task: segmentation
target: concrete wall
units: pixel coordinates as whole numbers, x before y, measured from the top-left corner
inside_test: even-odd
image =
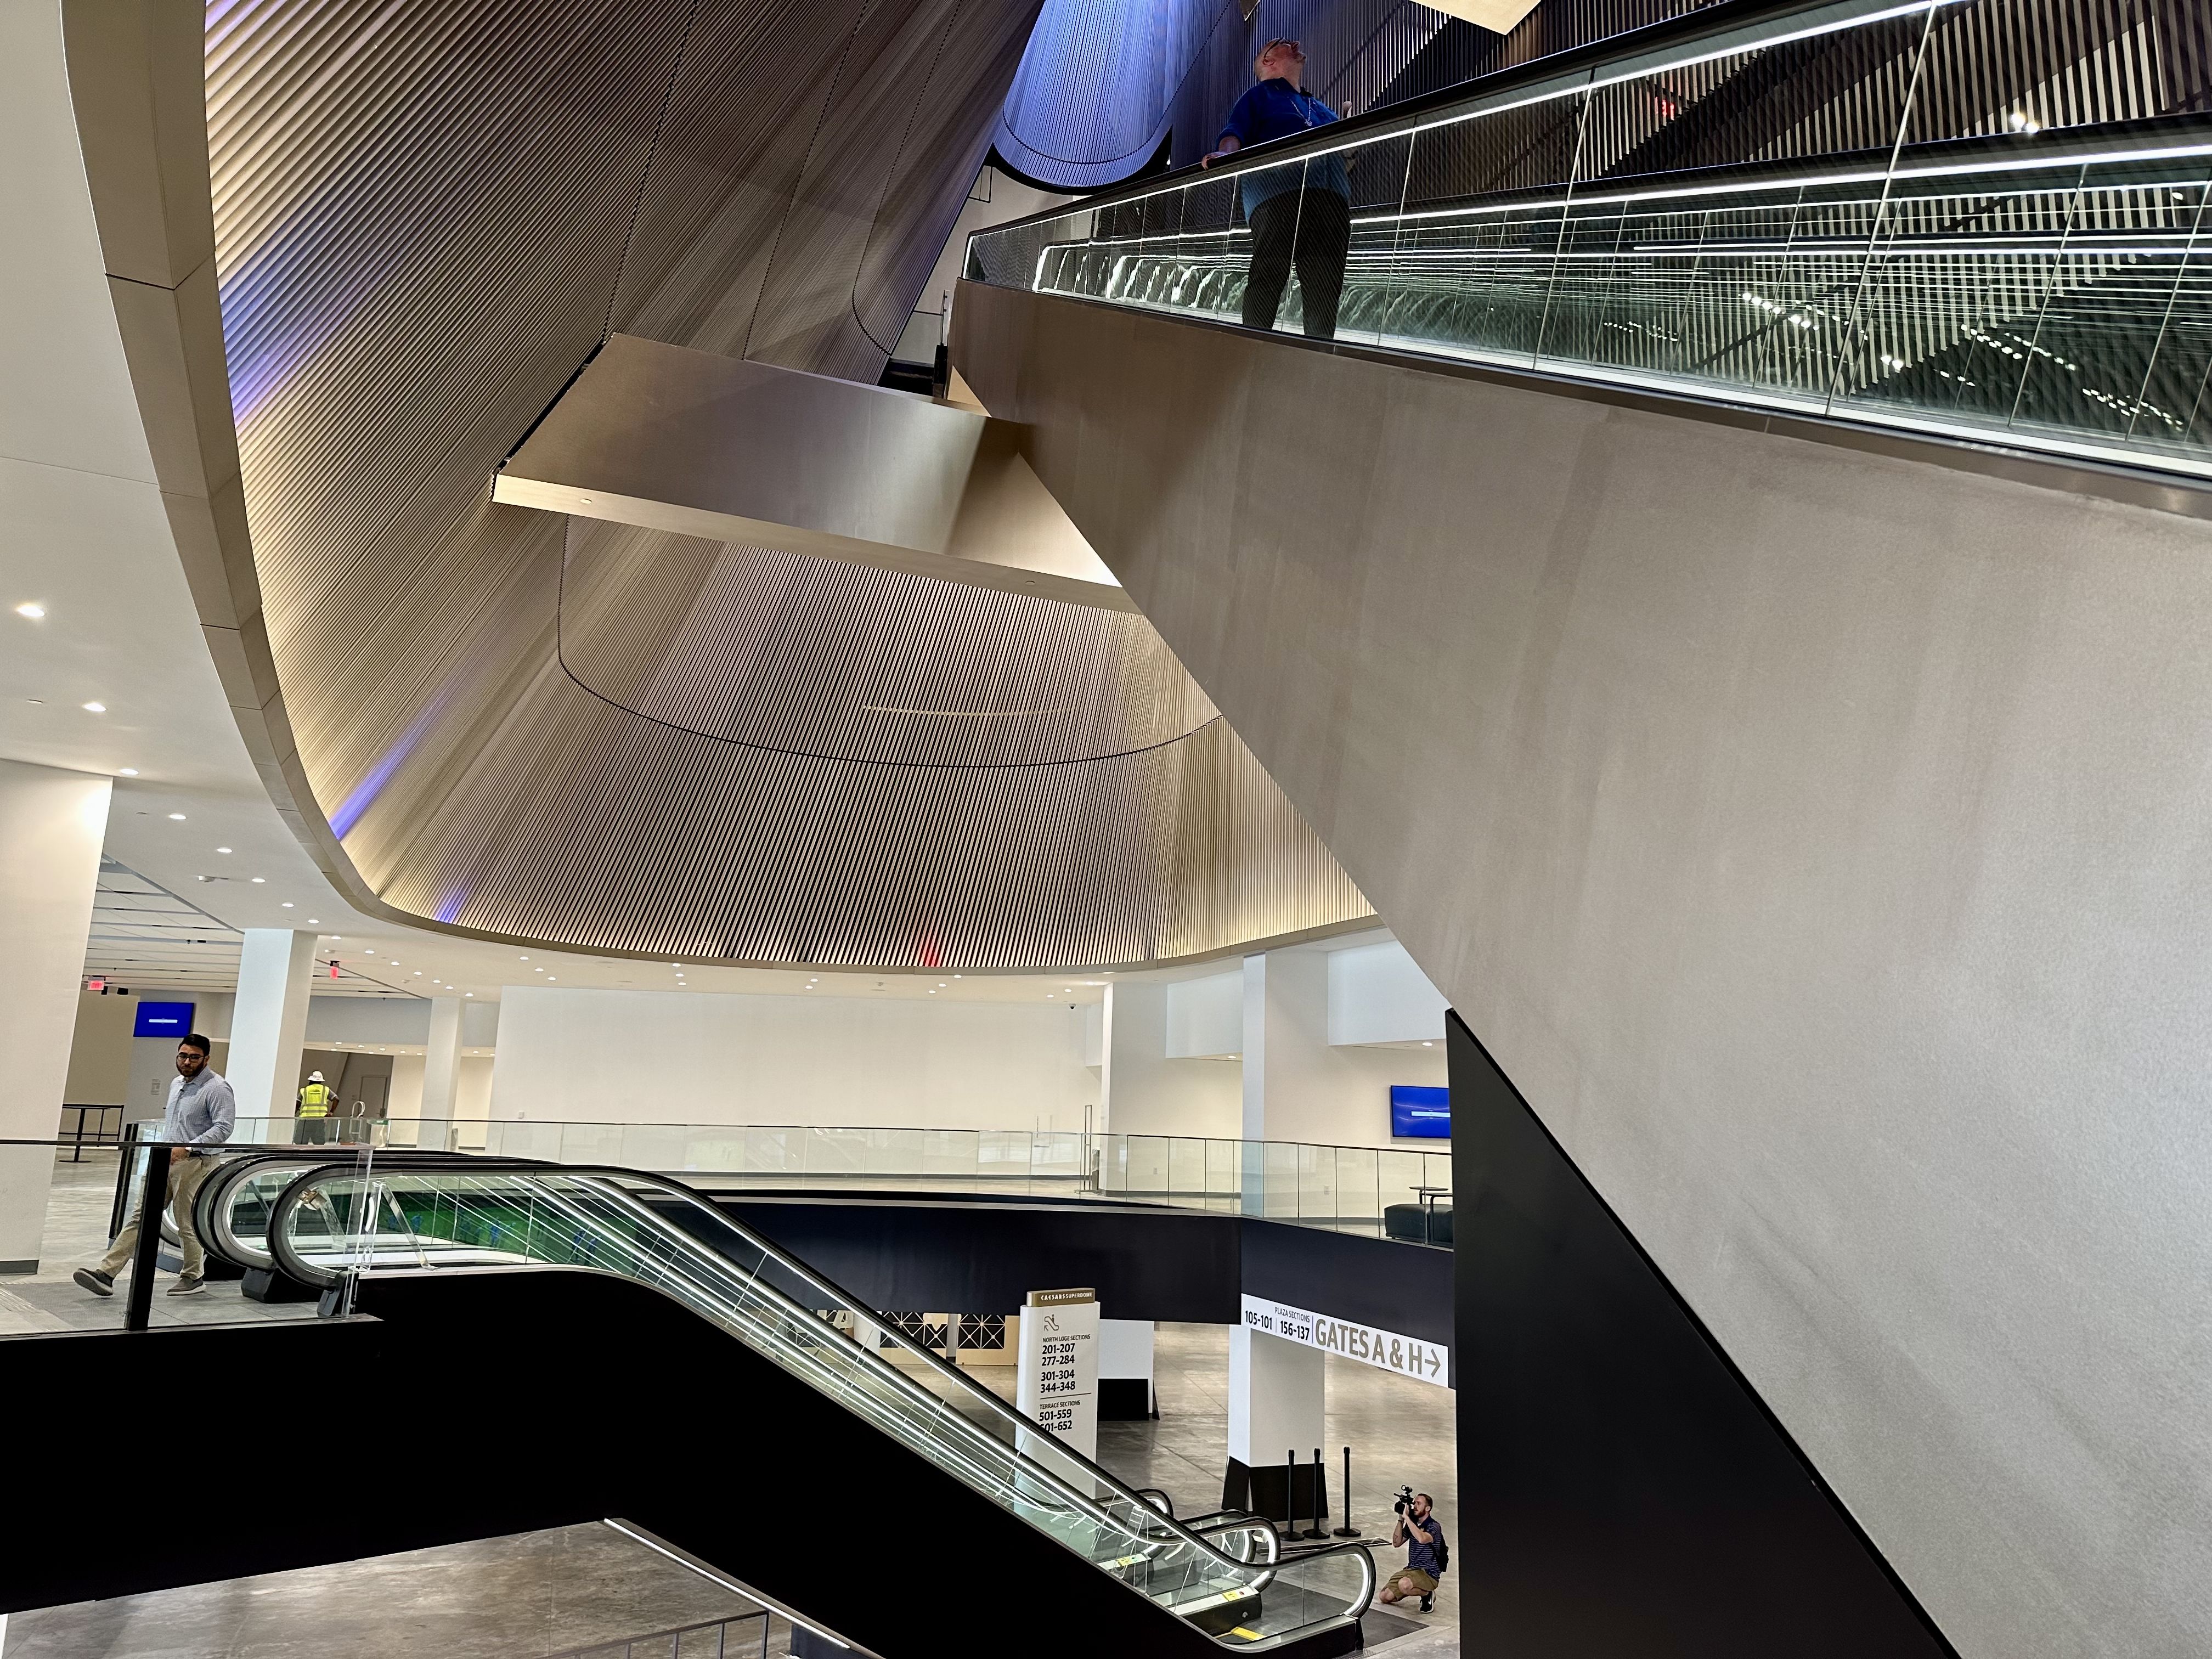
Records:
[[[1430,373],[1080,304],[966,288],[955,360],[994,414],[1030,423],[1035,468],[1286,793],[1788,1427],[1953,1641],[1973,1659],[2204,1652],[2212,1637],[2212,1384],[2203,1311],[2212,1304],[2212,894],[2203,850],[2212,841],[2212,536],[2203,521],[2122,498],[1966,469],[1909,444],[1561,396],[1507,377]]]
[[[500,1119],[1012,1128],[1081,1128],[1085,1107],[1099,1100],[1098,1073],[1084,1066],[1082,1010],[1063,1005],[829,996],[721,995],[510,987],[504,992],[489,1113]],[[460,1117],[471,1116],[465,1068]]]

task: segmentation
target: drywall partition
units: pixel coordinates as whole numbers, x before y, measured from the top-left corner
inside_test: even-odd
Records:
[[[1081,1129],[1085,1106],[1097,1103],[1097,1073],[1084,1066],[1082,1005],[856,996],[719,994],[507,988],[504,992],[489,1110],[493,1118],[582,1121],[801,1124],[837,1126]],[[459,1116],[469,1117],[465,1060]]]
[[[1331,951],[1328,957],[1328,1042],[1334,1046],[1418,1042],[1442,1045],[1446,1002],[1401,943],[1388,941]]]
[[[1234,1139],[1239,1131],[1241,1073],[1234,1059],[1177,1057],[1170,1048],[1170,1000],[1188,984],[1206,984],[1207,981],[1171,982],[1135,978],[1115,981],[1109,993],[1112,1003],[1109,1129],[1115,1133],[1161,1134]],[[1213,976],[1237,990],[1242,979],[1235,973]],[[1241,993],[1231,1009],[1232,1018],[1241,1026]]]
[[[1330,1037],[1331,953],[1316,945],[1275,951],[1246,962],[1245,1037],[1243,1044],[1243,1130],[1246,1138],[1328,1145],[1442,1150],[1434,1140],[1395,1140],[1392,1135],[1389,1092],[1394,1085],[1440,1086],[1447,1081],[1446,1054],[1441,1044],[1432,1049],[1336,1046]]]
[[[1243,1036],[1243,984],[1241,969],[1164,985],[1164,1054],[1170,1059],[1231,1059],[1242,1054]]]
[[[1029,423],[1036,470],[1308,821],[1962,1651],[1991,1659],[2212,1650],[2212,1389],[2201,1314],[2212,1292],[2212,1148],[2204,1133],[2212,1057],[2212,894],[2202,862],[2212,817],[2212,542],[2192,494],[1817,426],[1565,392],[1499,370],[1449,371],[970,284],[956,311],[956,364],[994,414]]]

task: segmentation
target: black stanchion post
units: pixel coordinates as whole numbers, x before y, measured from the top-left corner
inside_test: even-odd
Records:
[[[140,1124],[135,1121],[122,1125],[119,1133],[119,1155],[107,1237],[112,1241],[121,1231],[128,1218],[132,1173],[140,1161],[133,1155],[138,1144]]]
[[[1314,1523],[1300,1535],[1307,1540],[1324,1540],[1328,1535],[1320,1524],[1324,1518],[1322,1449],[1316,1448],[1314,1454],[1312,1479],[1314,1489],[1310,1517]]]
[[[1285,1514],[1283,1536],[1287,1540],[1294,1540],[1297,1534],[1295,1511],[1295,1449],[1286,1449],[1285,1476]]]
[[[1334,1530],[1334,1535],[1340,1538],[1352,1538],[1360,1536],[1359,1530],[1353,1525],[1350,1493],[1351,1448],[1347,1445],[1343,1448],[1344,1474],[1342,1497],[1345,1523]]]
[[[172,1147],[163,1142],[145,1142],[145,1171],[141,1188],[140,1229],[135,1247],[124,1328],[128,1330],[146,1330],[149,1324],[152,1291],[161,1242],[161,1213],[167,1207]]]

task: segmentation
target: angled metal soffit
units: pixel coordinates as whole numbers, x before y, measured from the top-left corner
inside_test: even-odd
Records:
[[[741,534],[733,521],[591,518],[493,500],[489,479],[611,339],[872,383],[960,207],[1035,16],[1036,0],[892,0],[874,5],[545,0],[521,23],[491,0],[371,9],[332,0],[64,0],[72,88],[118,315],[163,489],[211,650],[269,791],[331,878],[371,913],[486,937],[668,958],[899,969],[1114,966],[1200,957],[1360,924],[1366,902],[1146,623],[1109,591],[1049,598],[1012,579],[947,580],[927,563]],[[985,431],[975,465],[1013,476],[1014,446]]]

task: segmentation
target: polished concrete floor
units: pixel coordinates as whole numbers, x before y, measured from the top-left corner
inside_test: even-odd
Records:
[[[65,1154],[57,1162],[38,1273],[0,1277],[0,1335],[76,1329],[118,1328],[123,1324],[129,1275],[118,1279],[113,1297],[100,1299],[76,1285],[70,1276],[75,1268],[95,1263],[106,1251],[118,1153],[89,1150],[75,1164]],[[191,1297],[170,1297],[165,1293],[174,1275],[161,1273],[153,1299],[151,1320],[155,1325],[237,1322],[242,1320],[313,1317],[313,1304],[264,1304],[243,1298],[239,1280],[210,1281],[205,1293]]]
[[[694,1632],[681,1642],[634,1640],[688,1627],[721,1624],[720,1659],[760,1659],[789,1653],[789,1626],[758,1606],[607,1527],[592,1524],[11,1615],[6,1622],[4,1659],[315,1659],[331,1654],[349,1659],[535,1659],[607,1648],[633,1642],[631,1659],[716,1659],[714,1634]]]
[[[1387,1547],[1391,1528],[1390,1497],[1402,1483],[1432,1496],[1449,1542],[1456,1540],[1455,1429],[1453,1392],[1330,1355],[1327,1359],[1327,1433],[1331,1505],[1341,1505],[1342,1447],[1352,1447],[1352,1523],[1375,1553],[1378,1580],[1405,1562],[1405,1552]],[[1154,1421],[1101,1423],[1097,1462],[1127,1486],[1165,1491],[1181,1516],[1199,1515],[1220,1508],[1227,1457],[1228,1327],[1162,1323],[1156,1330],[1155,1384],[1160,1416]],[[1453,1573],[1446,1573],[1429,1615],[1411,1603],[1375,1612],[1367,1621],[1367,1645],[1389,1642],[1395,1659],[1456,1653],[1459,1607]],[[1013,1367],[979,1367],[969,1373],[1011,1401],[1016,1387]],[[1340,1508],[1328,1518],[1329,1528],[1344,1523]]]

